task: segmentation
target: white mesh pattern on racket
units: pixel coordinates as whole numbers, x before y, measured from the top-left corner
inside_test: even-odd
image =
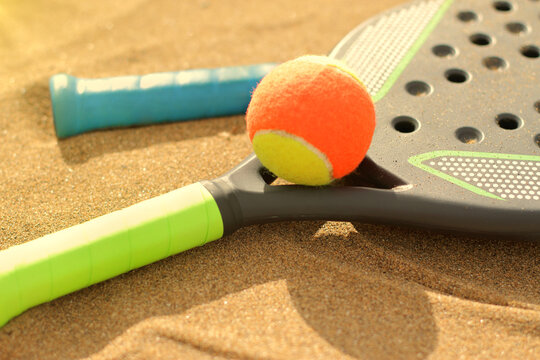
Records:
[[[457,157],[444,157],[430,160],[427,164],[431,167],[491,193],[504,199],[535,200],[540,200],[540,162],[532,161],[463,157],[455,156]]]
[[[373,96],[381,89],[392,73],[444,2],[444,0],[431,0],[417,3],[411,6],[382,17],[374,23],[366,26],[347,50],[341,59],[353,69],[366,86],[369,93]]]

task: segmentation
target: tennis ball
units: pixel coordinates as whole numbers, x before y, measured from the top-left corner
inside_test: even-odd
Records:
[[[255,152],[261,163],[277,176],[294,183],[314,186],[325,185],[352,172],[364,158],[371,142],[375,126],[375,111],[373,103],[365,87],[352,70],[339,61],[321,56],[304,56],[279,65],[263,78],[253,93],[246,115],[247,130]]]

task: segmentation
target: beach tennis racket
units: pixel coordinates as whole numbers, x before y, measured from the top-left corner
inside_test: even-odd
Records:
[[[0,252],[0,325],[31,307],[158,260],[217,239],[243,226],[276,221],[317,219],[398,224],[473,233],[540,239],[540,179],[539,64],[538,35],[540,3],[526,0],[496,1],[424,0],[394,9],[361,25],[345,37],[330,54],[355,69],[376,102],[377,125],[369,154],[353,173],[329,186],[271,185],[277,179],[252,155],[227,174],[215,180],[199,182],[76,226]]]
[[[99,129],[134,126],[239,114],[245,113],[251,97],[251,93],[263,76],[267,74],[276,64],[267,64],[218,68],[212,69],[198,69],[150,74],[139,76],[125,76],[97,79],[78,78],[67,74],[57,74],[50,78],[49,85],[55,130],[58,138],[64,138]]]

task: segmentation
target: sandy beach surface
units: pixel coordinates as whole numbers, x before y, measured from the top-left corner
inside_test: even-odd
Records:
[[[489,359],[540,359],[540,242],[444,234],[434,231],[358,223],[314,221],[261,225],[244,228],[225,238],[30,309],[0,329],[0,359]],[[89,78],[284,61],[304,54],[326,54],[353,27],[373,15],[399,4],[403,0],[286,0],[264,1],[228,0],[92,0],[1,0],[0,9],[0,249],[26,242],[203,179],[212,179],[227,171],[250,153],[243,116],[95,132],[59,141],[55,136],[48,90],[48,77],[61,72]]]

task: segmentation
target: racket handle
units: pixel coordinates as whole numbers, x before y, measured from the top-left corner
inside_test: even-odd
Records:
[[[221,215],[214,199],[205,187],[199,183],[191,185],[81,224],[8,249],[0,252],[0,327],[13,317],[32,307],[161,259],[220,238],[223,233],[223,225]]]
[[[51,77],[49,82],[55,128],[58,137],[63,138],[102,128],[133,126],[192,119],[240,114],[246,111],[253,90],[257,84],[276,64],[267,64],[209,69],[197,69],[174,72],[158,73],[139,76],[127,76],[98,79],[88,79],[78,78],[65,74],[58,74]]]

